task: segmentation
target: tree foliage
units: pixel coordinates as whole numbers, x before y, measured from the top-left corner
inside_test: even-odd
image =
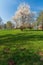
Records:
[[[6,28],[8,29],[12,29],[12,25],[11,21],[8,21],[6,24]]]
[[[42,31],[43,29],[43,12],[42,10],[39,14],[39,16],[37,18],[37,26],[40,25],[42,26]]]
[[[19,25],[19,27],[23,25],[24,27],[24,23],[28,23],[33,21],[34,19],[34,14],[35,13],[31,12],[30,7],[28,4],[22,3],[24,4],[20,4],[15,14],[15,16],[13,16],[13,20],[17,23],[17,28]]]

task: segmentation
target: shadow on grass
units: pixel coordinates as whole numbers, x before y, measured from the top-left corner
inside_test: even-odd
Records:
[[[15,51],[12,58],[13,58],[13,59],[16,63],[16,65],[34,65],[34,63],[38,63],[39,62],[40,64],[40,57],[36,52],[35,54],[32,50],[22,49],[17,49],[19,50],[15,50]]]
[[[22,41],[20,42],[25,41],[23,42],[28,41],[34,41],[43,40],[43,35],[31,35],[27,34],[27,36],[25,32],[25,34],[23,33],[24,34],[20,34],[12,35],[14,34],[9,34],[2,36],[0,36],[0,44],[9,43],[17,43],[18,41]]]
[[[0,44],[2,44],[6,43],[4,44],[9,43],[14,43],[14,44],[18,42],[21,42],[19,43],[24,42],[25,43],[27,41],[38,41],[38,40],[42,41],[43,39],[43,35],[33,35],[29,34],[31,35],[27,34],[26,36],[26,33],[23,33],[19,34],[15,34],[17,35],[9,34],[2,36],[0,36]]]
[[[8,65],[9,60],[13,60],[16,64],[14,65],[43,65],[43,60],[41,61],[40,62],[40,57],[38,53],[37,52],[35,53],[34,54],[33,50],[25,49],[26,48],[21,49],[17,49],[19,48],[15,49],[15,52],[14,50],[12,54],[12,50],[11,53],[5,53],[7,52],[3,53],[2,51],[2,54],[0,56],[2,56],[2,60],[0,60],[0,64],[3,65]],[[31,35],[30,33],[30,35],[26,33],[21,33],[19,34],[14,34],[16,35],[11,34],[3,35],[5,36],[0,36],[0,45],[9,44],[7,45],[11,44],[14,45],[19,43],[20,45],[23,44],[24,44],[28,41],[35,41],[42,40],[43,42],[43,35]],[[27,35],[26,36],[26,34],[27,34]],[[8,49],[8,51],[9,51],[9,50]]]
[[[40,60],[40,54],[39,56],[37,52],[35,53],[34,54],[33,50],[23,49],[16,49],[11,56],[11,53],[9,58],[9,54],[3,54],[5,55],[4,60],[1,60],[0,64],[3,65],[8,65],[8,62],[11,60],[13,60],[15,64],[13,65],[36,65],[37,62],[37,65],[43,64],[42,63]],[[4,62],[4,63],[3,64],[3,62]]]

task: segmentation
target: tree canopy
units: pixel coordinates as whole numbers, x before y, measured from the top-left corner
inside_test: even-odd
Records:
[[[39,14],[39,16],[37,18],[37,25],[39,25],[40,24],[42,28],[43,31],[43,12],[42,10]]]
[[[27,4],[23,3],[21,4],[20,4],[14,16],[13,15],[13,20],[17,23],[17,27],[18,26],[24,25],[24,23],[29,23],[33,21],[34,21],[34,13],[30,10],[30,6]]]

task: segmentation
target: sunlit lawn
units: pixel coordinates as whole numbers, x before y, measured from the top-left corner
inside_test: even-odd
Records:
[[[43,31],[33,31],[29,30],[31,31],[27,30],[22,31],[20,30],[0,30],[0,65],[9,65],[10,60],[12,60],[14,63],[14,65],[43,65],[43,61],[42,63],[43,59],[41,61],[40,58],[41,58],[40,51],[42,54],[43,50]]]

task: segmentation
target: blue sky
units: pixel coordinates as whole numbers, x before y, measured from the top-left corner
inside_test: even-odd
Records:
[[[43,0],[0,0],[0,15],[5,23],[7,20],[10,20],[16,11],[20,3],[25,2],[29,4],[32,11],[38,12],[42,10],[43,10]]]

